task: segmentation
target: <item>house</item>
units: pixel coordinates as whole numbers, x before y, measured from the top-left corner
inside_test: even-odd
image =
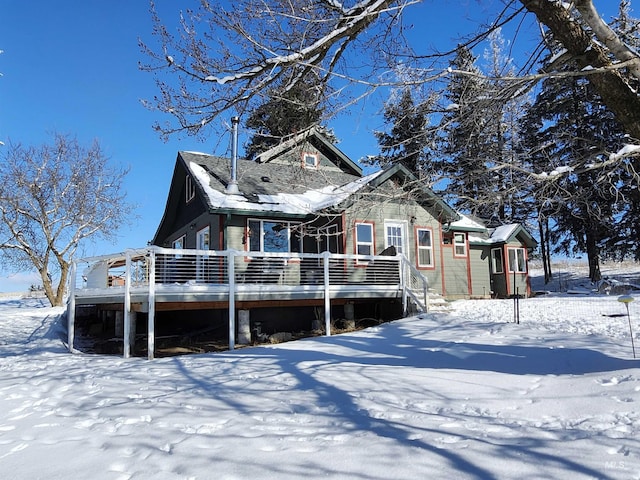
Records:
[[[69,299],[69,349],[74,349],[75,320],[83,309],[91,312],[84,328],[102,332],[109,338],[119,338],[125,357],[136,348],[136,339],[145,335],[150,359],[156,350],[156,338],[175,336],[192,339],[194,332],[216,332],[225,349],[276,334],[323,329],[329,335],[335,318],[351,323],[357,319],[387,320],[402,317],[412,308],[428,309],[430,298],[448,299],[526,296],[530,293],[527,264],[528,255],[537,243],[520,224],[490,229],[477,220],[460,214],[400,164],[368,174],[317,130],[311,129],[261,154],[256,161],[223,158],[196,152],[178,152],[164,213],[150,246],[124,253],[78,260],[72,265]]]
[[[227,250],[231,249],[260,252],[318,253],[322,252],[376,255],[392,247],[407,258],[428,280],[430,291],[447,299],[505,297],[517,294],[527,296],[530,292],[527,266],[528,254],[537,244],[523,226],[517,224],[489,229],[478,221],[458,213],[403,166],[398,164],[365,176],[360,166],[350,159],[317,130],[311,129],[260,155],[256,161],[238,160],[236,186],[233,192],[229,192],[232,172],[230,160],[194,152],[179,152],[177,159],[164,215],[152,243],[159,246],[175,248]]]

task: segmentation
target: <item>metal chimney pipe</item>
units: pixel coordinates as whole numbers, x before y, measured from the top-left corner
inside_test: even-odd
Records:
[[[238,146],[238,131],[239,117],[235,116],[231,118],[232,126],[232,147],[231,170],[231,177],[226,189],[226,193],[231,194],[238,194],[239,192],[237,181],[237,168],[238,152],[237,154]]]

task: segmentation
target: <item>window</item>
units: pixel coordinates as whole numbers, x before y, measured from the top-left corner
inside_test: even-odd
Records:
[[[368,223],[356,223],[355,230],[356,254],[361,255],[373,255],[374,251],[373,236],[373,225]]]
[[[433,250],[432,233],[431,229],[421,228],[416,229],[418,261],[418,267],[431,267],[434,265],[433,258]]]
[[[186,248],[186,235],[183,235],[172,242],[172,248],[174,249],[181,250],[185,248]],[[176,253],[175,258],[182,258],[182,254],[177,254]]]
[[[385,230],[386,234],[385,241],[385,248],[393,246],[395,247],[398,254],[406,254],[405,249],[405,238],[406,224],[402,222],[393,222],[385,222]]]
[[[454,249],[454,256],[459,257],[466,257],[466,234],[462,233],[454,233],[453,237]]]
[[[318,168],[319,163],[318,156],[317,154],[307,153],[303,153],[302,156],[303,167],[307,168],[316,169]]]
[[[172,242],[172,248],[177,249],[184,249],[185,247],[186,236],[184,235],[183,235]]]
[[[511,273],[526,273],[526,254],[524,248],[508,248],[509,272]]]
[[[498,248],[491,249],[491,270],[493,274],[499,274],[503,273],[503,260],[502,249]]]
[[[297,224],[285,221],[263,220],[248,220],[247,227],[247,232],[249,251],[268,252],[301,252],[301,236],[295,233]]]
[[[330,226],[323,227],[318,230],[320,236],[317,240],[318,244],[318,253],[321,253],[325,251],[329,251],[331,253],[338,253],[338,225],[328,225]]]
[[[195,185],[193,181],[193,178],[189,175],[187,175],[185,181],[185,200],[187,203],[191,201],[195,196]]]

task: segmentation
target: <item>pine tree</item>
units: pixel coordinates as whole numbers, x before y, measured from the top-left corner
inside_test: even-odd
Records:
[[[544,81],[541,90],[523,122],[523,129],[526,137],[533,169],[541,173],[549,173],[555,178],[543,182],[535,191],[541,225],[541,236],[548,237],[556,253],[573,254],[581,251],[587,254],[590,270],[590,278],[594,281],[600,278],[599,262],[605,245],[610,237],[615,234],[614,219],[616,199],[612,182],[616,172],[605,172],[591,169],[590,165],[597,161],[597,152],[605,152],[623,139],[624,133],[610,111],[606,109],[587,79],[577,77],[551,78]],[[550,217],[554,226],[553,231],[544,231],[543,226],[547,224]]]
[[[485,55],[488,73],[486,77],[476,64],[477,58],[468,49],[460,47],[451,67],[453,74],[444,95],[450,103],[441,121],[441,168],[448,179],[447,196],[456,207],[483,219],[491,226],[509,222],[522,221],[527,218],[528,210],[525,203],[527,183],[522,180],[522,160],[519,151],[519,131],[517,119],[521,116],[525,100],[514,100],[504,95],[503,77],[511,71],[511,60],[504,55],[504,43],[498,30],[490,38],[491,43]]]
[[[247,159],[252,159],[261,153],[278,144],[288,137],[304,131],[313,126],[320,126],[323,110],[321,102],[324,86],[317,77],[306,77],[300,80],[291,87],[274,87],[268,91],[264,102],[251,111],[245,123],[246,127],[254,132],[245,146],[245,155]],[[333,141],[333,136],[329,130],[324,130]]]
[[[435,95],[431,95],[424,101],[415,102],[411,87],[407,86],[395,92],[385,104],[384,113],[384,121],[390,128],[388,132],[379,131],[375,132],[382,154],[370,159],[368,163],[376,163],[383,166],[389,164],[400,163],[416,174],[417,177],[431,184],[435,179],[435,173],[430,164],[430,160],[433,148],[433,134],[429,130],[429,115],[432,110],[436,99]]]

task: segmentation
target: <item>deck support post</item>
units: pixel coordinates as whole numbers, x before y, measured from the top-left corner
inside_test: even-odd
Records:
[[[132,313],[131,310],[131,253],[127,251],[125,255],[125,280],[124,303],[124,318],[123,341],[123,357],[128,359],[131,355],[131,346],[130,337]]]
[[[330,290],[330,285],[329,264],[330,252],[326,250],[323,254],[324,292],[324,305],[325,327],[325,332],[326,336],[331,336],[331,313]]]
[[[228,300],[229,322],[229,330],[228,334],[229,342],[229,351],[234,350],[235,346],[235,291],[236,287],[235,282],[235,255],[231,251],[226,256],[227,260],[228,280],[229,289]]]
[[[75,320],[75,286],[77,265],[74,260],[71,265],[69,280],[69,295],[67,305],[67,325],[68,349],[70,353],[74,353]]]
[[[156,258],[154,249],[150,249],[149,254],[149,262],[148,266],[149,270],[148,279],[148,325],[147,332],[148,330],[147,341],[148,359],[153,360],[155,353],[155,291],[156,275],[155,262]]]
[[[247,345],[251,343],[251,337],[250,314],[250,310],[246,309],[238,310],[238,343],[240,344]]]

